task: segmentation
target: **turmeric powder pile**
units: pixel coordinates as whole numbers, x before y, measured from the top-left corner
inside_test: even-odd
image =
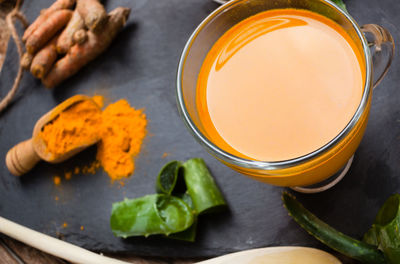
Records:
[[[130,106],[126,100],[123,99],[110,105],[103,111],[102,116],[101,140],[98,144],[97,158],[105,170],[113,180],[120,179],[129,175],[133,172],[134,168],[132,157],[137,155],[139,153],[141,145],[146,133],[145,127],[146,129],[147,122],[144,113],[140,110],[136,110]]]
[[[55,155],[62,155],[73,148],[85,143],[94,138],[99,138],[96,158],[98,162],[108,174],[112,180],[120,180],[132,174],[135,168],[133,159],[140,151],[143,140],[146,134],[146,130],[147,122],[146,117],[142,110],[137,110],[130,106],[126,100],[122,99],[114,103],[109,105],[102,111],[93,109],[93,101],[101,107],[103,103],[103,98],[99,96],[95,96],[92,101],[83,101],[74,105],[63,112],[52,122],[46,125],[40,135],[45,143],[48,151]]]

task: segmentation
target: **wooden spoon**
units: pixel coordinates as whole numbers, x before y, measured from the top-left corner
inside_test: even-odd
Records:
[[[54,120],[59,114],[75,104],[87,100],[94,103],[92,104],[101,111],[99,107],[90,97],[82,95],[76,95],[63,102],[41,117],[37,122],[33,130],[32,138],[21,142],[9,150],[6,156],[6,164],[8,169],[13,175],[18,176],[26,173],[34,167],[41,159],[51,163],[58,163],[64,161],[93,144],[99,141],[99,138],[95,138],[91,141],[67,152],[62,155],[54,155],[48,151],[45,142],[39,135],[45,125]]]
[[[305,247],[289,247],[271,247],[248,250],[229,254],[218,257],[197,263],[198,264],[230,264],[234,263],[247,264],[341,264],[341,262],[334,256],[324,251],[317,249]]]

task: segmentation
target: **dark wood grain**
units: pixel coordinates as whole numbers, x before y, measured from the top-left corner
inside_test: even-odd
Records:
[[[19,264],[15,259],[8,251],[1,242],[1,239],[0,242],[0,264]]]
[[[120,257],[122,256],[112,255],[114,256],[110,256],[121,260],[135,264],[191,264],[196,262],[192,260],[182,260],[163,258],[150,258],[136,257],[126,256]]]
[[[10,33],[6,24],[5,18],[8,12],[12,9],[12,5],[9,4],[8,1],[0,1],[0,73],[1,71],[6,54],[8,43],[10,37]]]
[[[4,238],[3,240],[7,245],[10,248],[27,264],[41,264],[45,263],[54,264],[65,264],[68,263],[64,261],[52,256],[35,249],[24,244],[13,239],[8,238]]]

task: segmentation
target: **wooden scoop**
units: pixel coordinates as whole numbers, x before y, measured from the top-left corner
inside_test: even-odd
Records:
[[[42,130],[44,126],[59,116],[59,114],[75,104],[87,100],[91,101],[101,112],[99,107],[90,97],[82,95],[76,95],[66,100],[44,115],[37,121],[33,130],[32,138],[25,141],[21,142],[9,150],[6,156],[6,165],[8,169],[13,175],[18,176],[26,173],[34,167],[41,159],[51,163],[58,163],[64,161],[93,144],[100,140],[98,138],[92,139],[94,140],[67,152],[62,155],[54,155],[46,150],[47,146],[39,134]]]

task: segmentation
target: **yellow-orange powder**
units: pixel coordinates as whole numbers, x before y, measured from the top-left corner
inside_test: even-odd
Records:
[[[96,95],[92,97],[92,100],[101,108],[105,107],[104,106],[104,97],[100,95]]]
[[[130,106],[128,102],[123,99],[107,106],[105,110],[101,112],[100,108],[103,104],[104,98],[100,96],[94,96],[92,101],[84,101],[76,104],[67,109],[63,112],[53,121],[45,126],[40,136],[43,138],[47,146],[47,151],[56,155],[61,155],[78,146],[80,146],[96,138],[100,138],[95,162],[82,168],[76,167],[73,172],[65,172],[65,178],[70,180],[72,173],[77,174],[80,172],[94,174],[101,165],[113,180],[119,180],[132,174],[135,168],[133,158],[139,153],[143,139],[146,134],[146,128],[147,122],[145,114],[141,110],[137,110]]]
[[[61,184],[61,178],[58,176],[54,176],[53,179],[54,184],[57,186]]]
[[[76,148],[87,144],[99,138],[99,127],[101,124],[101,111],[99,107],[90,100],[87,100],[78,102],[59,114],[55,119],[44,127],[40,134],[46,145],[46,150],[56,157],[60,156]]]
[[[65,172],[64,177],[66,180],[70,180],[72,177],[72,172]]]
[[[101,165],[99,161],[95,160],[97,161],[95,161],[88,165],[83,166],[82,170],[81,170],[83,174],[95,174],[98,168],[100,168]]]
[[[143,139],[146,134],[146,128],[147,122],[145,114],[141,110],[137,110],[130,106],[126,100],[122,99],[106,107],[102,114],[102,119],[101,140],[98,144],[97,158],[106,172],[108,173],[112,180],[118,180],[133,173],[135,167],[134,164],[133,157],[139,153]]]

